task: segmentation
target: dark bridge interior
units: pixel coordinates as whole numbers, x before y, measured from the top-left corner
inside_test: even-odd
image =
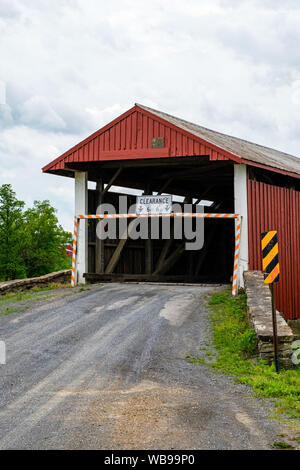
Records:
[[[205,219],[204,224],[204,244],[201,250],[185,250],[185,239],[178,240],[171,238],[167,240],[133,240],[128,237],[127,241],[119,239],[119,233],[115,239],[99,240],[96,236],[96,221],[89,221],[89,272],[84,275],[91,281],[128,280],[190,282],[229,282],[232,275],[234,242],[234,220],[209,220]],[[97,182],[97,188],[89,191],[89,214],[95,213],[100,203],[113,203],[118,214],[118,194],[109,190],[111,185],[141,190],[146,194],[157,194],[167,193],[183,197],[186,204],[193,204],[190,211],[196,212],[196,206],[202,200],[214,201],[211,206],[205,208],[205,212],[225,213],[234,212],[233,177],[233,164],[229,161],[210,161],[207,156],[195,157],[114,161],[89,163],[72,163],[70,167],[88,172],[88,180]],[[127,197],[130,205],[135,203],[136,198],[132,195]],[[171,235],[174,222],[171,220]],[[195,219],[192,226],[197,227]]]

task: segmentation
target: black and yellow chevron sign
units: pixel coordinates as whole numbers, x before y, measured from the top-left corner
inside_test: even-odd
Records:
[[[261,233],[262,258],[263,260],[263,270],[266,274],[264,282],[270,284],[275,282],[279,282],[280,278],[279,262],[278,253],[278,242],[277,231],[270,231]]]

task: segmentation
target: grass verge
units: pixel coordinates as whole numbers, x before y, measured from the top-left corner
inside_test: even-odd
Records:
[[[0,315],[8,315],[11,313],[18,312],[30,308],[31,302],[35,302],[41,300],[46,300],[57,296],[55,292],[47,292],[56,290],[60,291],[64,289],[65,293],[58,294],[58,296],[62,296],[69,295],[88,290],[90,290],[89,286],[82,285],[76,286],[73,290],[71,284],[63,284],[52,282],[47,284],[43,284],[21,291],[10,292],[5,294],[0,295]]]
[[[22,310],[22,306],[14,306],[12,305],[20,303],[23,305],[26,301],[30,300],[36,301],[42,298],[46,299],[50,296],[45,294],[47,291],[56,289],[67,288],[72,286],[69,284],[49,283],[44,285],[39,286],[29,289],[21,291],[11,292],[4,294],[0,295],[0,315],[8,315]],[[26,306],[23,308],[27,308]]]
[[[240,295],[233,298],[228,290],[221,293],[214,294],[210,297],[209,304],[211,308],[210,318],[212,327],[212,334],[214,345],[217,351],[217,357],[213,363],[205,359],[197,357],[187,357],[188,361],[194,363],[203,363],[221,371],[235,376],[237,382],[250,385],[258,396],[274,399],[276,416],[284,414],[296,419],[297,423],[300,418],[300,368],[293,370],[281,370],[280,374],[276,373],[274,368],[257,359],[256,354],[257,344],[254,331],[249,326],[247,311],[246,295]]]

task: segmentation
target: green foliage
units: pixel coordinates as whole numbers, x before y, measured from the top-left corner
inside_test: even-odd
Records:
[[[255,357],[257,345],[255,333],[249,326],[247,311],[246,295],[241,295],[233,298],[228,290],[211,296],[209,303],[211,310],[210,318],[212,326],[213,341],[218,353],[215,363],[210,363],[202,358],[187,358],[191,362],[205,363],[221,371],[235,376],[237,382],[243,383],[252,387],[258,396],[276,399],[276,409],[278,413],[285,413],[294,418],[300,418],[300,369],[292,370],[281,370],[280,374],[276,373],[273,365],[269,366]]]
[[[56,210],[51,206],[49,201],[35,201],[33,207],[24,211],[24,202],[17,199],[11,185],[4,184],[0,188],[0,280],[6,280],[18,278],[39,276],[51,272],[71,267],[71,259],[67,257],[64,245],[71,242],[71,234],[65,231],[59,224],[56,215]]]
[[[34,207],[25,211],[24,216],[24,221],[23,254],[27,271],[27,276],[30,277],[38,276],[64,268],[66,263],[69,259],[66,255],[64,244],[70,243],[70,235],[62,229],[55,214],[55,209],[51,206],[49,201],[34,201]]]
[[[238,297],[232,297],[228,291],[212,296],[209,303],[212,307],[211,319],[214,326],[214,341],[217,349],[223,349],[226,354],[235,354],[242,355],[242,357],[250,357],[255,353],[257,346],[255,331],[249,328],[247,316],[247,306],[246,295],[242,295]]]
[[[17,200],[15,192],[12,189],[11,185],[3,184],[0,188],[0,279],[7,280],[25,276],[26,271],[20,250],[20,241],[22,238],[22,232],[21,228],[22,220],[22,213],[24,206],[24,202]]]
[[[10,313],[14,313],[19,311],[21,309],[17,307],[13,308],[7,307],[4,311],[0,311],[0,315],[9,315]]]
[[[277,449],[284,450],[291,450],[295,448],[290,444],[287,443],[283,441],[276,441],[273,443],[273,447]]]

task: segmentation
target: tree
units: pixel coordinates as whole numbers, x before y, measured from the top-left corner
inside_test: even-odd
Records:
[[[18,278],[32,277],[42,275],[54,271],[71,267],[71,263],[70,258],[66,256],[65,244],[71,243],[72,238],[71,233],[64,231],[58,222],[56,215],[56,210],[51,206],[49,201],[35,201],[33,208],[24,210],[25,203],[17,199],[11,185],[7,184],[3,184],[0,188],[0,280],[6,280]]]
[[[26,267],[28,277],[38,276],[61,269],[69,267],[70,259],[66,256],[65,244],[70,243],[72,238],[71,233],[64,231],[58,222],[56,215],[56,211],[50,204],[48,200],[42,201],[34,201],[34,206],[24,212],[24,220],[23,255],[24,263]]]
[[[26,271],[20,252],[20,248],[22,240],[22,225],[24,202],[17,200],[16,195],[10,184],[3,184],[0,188],[0,279],[8,280],[18,277],[23,277],[26,275]]]

